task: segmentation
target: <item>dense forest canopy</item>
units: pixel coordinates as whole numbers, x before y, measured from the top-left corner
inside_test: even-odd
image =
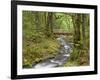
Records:
[[[66,41],[73,44],[73,53],[72,51],[71,56],[68,62],[62,66],[76,66],[85,65],[89,65],[89,37],[91,36],[89,36],[90,18],[89,14],[78,13],[74,13],[56,12],[49,12],[31,11],[23,11],[22,15],[23,25],[23,67],[32,67],[32,64],[34,64],[38,62],[48,58],[53,57],[56,55],[58,55],[59,48],[60,46],[56,38],[64,34]]]

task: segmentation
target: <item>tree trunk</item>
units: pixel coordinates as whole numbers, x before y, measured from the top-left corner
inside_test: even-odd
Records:
[[[82,43],[83,47],[84,49],[85,47],[85,37],[86,39],[85,34],[85,28],[87,24],[86,23],[86,17],[83,13],[82,18],[82,24],[83,22],[82,27],[82,33],[83,45]]]

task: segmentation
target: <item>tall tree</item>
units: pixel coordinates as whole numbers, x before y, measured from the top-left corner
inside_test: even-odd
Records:
[[[47,12],[46,15],[46,24],[45,28],[46,32],[46,34],[49,38],[52,34],[53,32],[53,13],[51,12]]]
[[[78,44],[81,39],[80,26],[80,20],[81,22],[80,18],[81,20],[80,14],[72,14],[72,18],[74,29],[74,43],[77,44]]]
[[[86,22],[87,24],[86,15],[84,14],[82,14],[82,37],[83,41],[82,39],[83,42],[82,46],[83,44],[83,48],[85,48],[85,40],[86,38],[85,33],[85,29],[87,25]]]

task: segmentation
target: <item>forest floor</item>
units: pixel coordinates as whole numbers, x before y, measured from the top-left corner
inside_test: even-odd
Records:
[[[48,61],[50,62],[49,60],[51,59],[49,58],[54,59],[55,59],[55,58],[57,55],[60,60],[62,57],[62,60],[63,62],[63,58],[64,58],[66,58],[61,56],[64,56],[62,55],[60,56],[58,55],[60,55],[59,52],[60,46],[56,38],[46,38],[45,40],[45,37],[42,41],[42,39],[38,42],[33,42],[26,44],[26,41],[24,44],[24,59],[23,64],[24,62],[23,67],[26,68],[31,68],[34,66],[32,65],[38,64],[42,64],[40,63],[46,60],[47,62],[45,63],[48,63]],[[70,57],[66,60],[64,60],[64,63],[65,64],[59,66],[63,66],[66,67],[75,66],[82,66],[89,65],[89,54],[88,50],[84,49],[86,50],[80,49],[76,49],[78,48],[73,47],[71,54],[70,52]],[[71,39],[72,37],[68,38],[65,38],[66,41],[70,43],[72,39]],[[58,64],[56,65],[52,64],[55,66],[58,66]],[[59,61],[58,59],[59,63],[61,60]],[[48,65],[50,65],[49,63]]]

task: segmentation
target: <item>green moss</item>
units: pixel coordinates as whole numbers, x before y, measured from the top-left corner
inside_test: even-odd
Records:
[[[54,39],[48,38],[49,39],[44,39],[39,42],[40,43],[34,42],[29,43],[25,42],[23,46],[23,65],[27,65],[31,67],[33,63],[35,63],[45,59],[51,57],[55,56],[58,52],[59,48],[59,46],[58,42]]]
[[[62,66],[66,67],[69,67],[78,66],[78,63],[75,61],[68,61]]]

